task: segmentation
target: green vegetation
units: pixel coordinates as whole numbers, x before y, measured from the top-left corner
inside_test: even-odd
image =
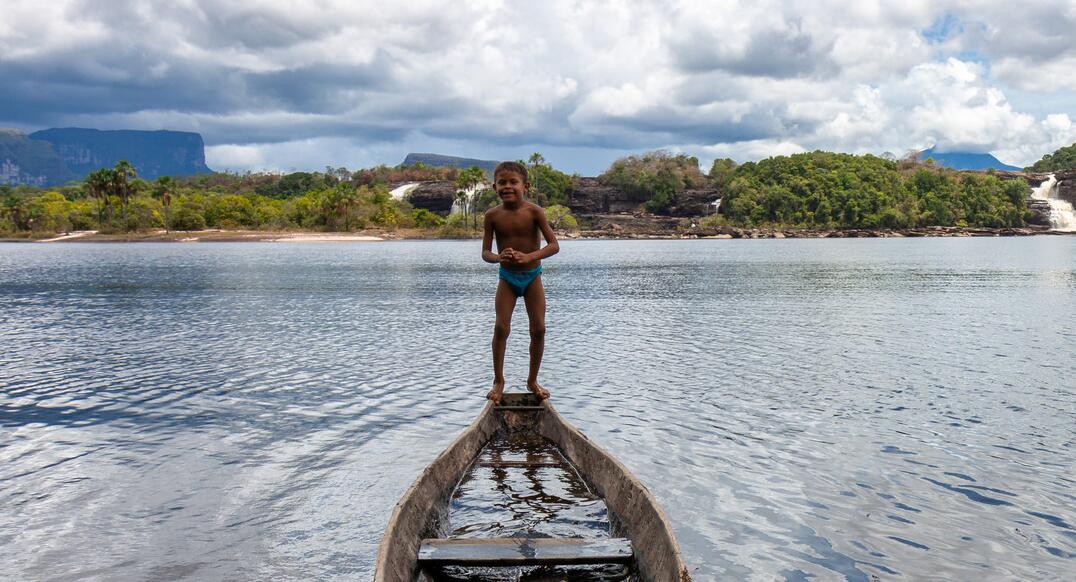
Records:
[[[664,151],[656,151],[637,156],[631,156],[616,160],[598,179],[600,183],[611,186],[633,195],[645,195],[650,197],[644,205],[647,210],[654,213],[664,213],[675,203],[677,195],[686,189],[709,187],[709,180],[700,170],[697,158],[679,154],[675,155]]]
[[[452,180],[462,191],[487,181],[482,169],[437,168],[420,165],[391,167],[381,166],[352,172],[344,168],[326,168],[326,172],[297,172],[285,175],[263,174],[211,174],[180,178],[162,177],[151,183],[137,177],[129,163],[121,162],[114,168],[101,168],[89,174],[84,181],[59,188],[41,189],[25,186],[0,186],[0,234],[22,236],[29,234],[40,236],[74,230],[97,230],[105,234],[158,229],[185,231],[208,229],[297,230],[344,232],[370,228],[388,230],[403,228],[423,229],[437,236],[470,237],[480,229],[480,214],[498,202],[492,189],[482,188],[464,200],[464,211],[445,218],[389,196],[389,183]],[[560,220],[569,228],[575,219],[564,209]],[[549,168],[550,175],[561,174]]]
[[[547,219],[551,227],[555,230],[562,230],[573,231],[578,229],[579,225],[576,219],[572,216],[568,207],[560,205],[553,205],[546,208]]]
[[[1026,169],[1035,172],[1052,172],[1065,170],[1076,169],[1076,143],[1069,146],[1060,148],[1051,154],[1046,154],[1042,159]]]
[[[810,228],[904,228],[928,226],[963,226],[1004,227],[1023,226],[1028,215],[1026,204],[1028,185],[1024,180],[1003,181],[992,175],[948,170],[924,164],[891,161],[869,155],[858,156],[817,151],[810,153],[774,157],[755,163],[745,163],[734,170],[725,190],[721,210],[730,223],[749,226],[777,225]]]
[[[542,206],[557,205],[566,206],[569,201],[570,194],[574,188],[574,177],[553,168],[539,152],[531,155],[526,163],[528,168],[529,180],[531,186],[530,193],[536,203]]]
[[[367,229],[418,228],[440,236],[471,237],[480,229],[480,214],[498,202],[492,188],[473,189],[489,179],[481,169],[432,168],[421,165],[371,168],[353,172],[343,168],[287,174],[213,174],[182,178],[163,177],[151,183],[137,177],[129,164],[93,171],[83,182],[53,189],[0,186],[0,233],[20,236],[92,229],[112,233],[157,229],[178,230],[222,229],[348,231]],[[659,151],[617,160],[598,180],[646,200],[645,209],[657,213],[666,212],[686,189],[715,189],[722,199],[719,215],[708,217],[701,224],[751,227],[836,228],[909,228],[930,226],[1023,227],[1030,216],[1026,206],[1029,189],[1025,180],[1002,180],[992,173],[959,172],[912,160],[894,161],[881,158],[816,151],[737,165],[729,159],[715,160],[708,175],[701,173],[696,158]],[[552,226],[564,230],[579,228],[567,205],[574,178],[552,168],[538,153],[527,161],[535,200],[545,207]],[[458,192],[460,211],[445,218],[390,197],[388,183],[451,180]],[[1076,144],[1047,157],[1055,162],[1076,151]]]

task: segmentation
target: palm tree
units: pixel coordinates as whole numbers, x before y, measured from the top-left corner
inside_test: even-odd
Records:
[[[340,188],[340,198],[343,209],[345,224],[345,232],[350,232],[350,208],[358,198],[357,191],[351,187],[342,185]]]
[[[464,209],[464,219],[466,224],[467,213],[468,197],[470,198],[469,202],[475,223],[473,228],[477,229],[477,205],[479,194],[477,187],[485,181],[485,174],[483,169],[473,166],[463,171],[457,176],[456,185],[460,191],[457,191],[457,197],[461,202]]]
[[[85,180],[85,184],[90,193],[98,201],[98,224],[99,230],[103,230],[103,209],[106,204],[111,186],[113,182],[112,170],[108,168],[101,168],[90,173]]]
[[[529,158],[528,161],[531,167],[531,177],[533,181],[533,189],[535,200],[541,193],[539,186],[540,177],[538,168],[545,163],[545,159],[539,152],[533,152]]]
[[[130,186],[129,179],[137,176],[135,168],[126,160],[119,160],[113,170],[116,189],[120,195],[123,212],[124,231],[128,231],[127,213],[127,209],[129,202],[129,194]]]
[[[174,187],[174,179],[170,176],[160,176],[156,182],[155,189],[158,193],[162,205],[164,209],[165,217],[165,229],[167,234],[169,230],[169,212],[171,200],[171,192]]]

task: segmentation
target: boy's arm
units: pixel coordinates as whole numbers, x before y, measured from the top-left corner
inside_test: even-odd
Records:
[[[484,216],[484,230],[482,246],[482,259],[489,263],[499,263],[501,259],[499,255],[492,252],[493,230],[494,232],[492,217],[488,211]]]
[[[551,256],[559,252],[559,244],[553,231],[548,222],[544,209],[539,206],[535,206],[536,222],[539,229],[546,242],[545,246],[534,252],[529,254],[530,259],[523,262],[529,262],[533,260],[541,260]]]

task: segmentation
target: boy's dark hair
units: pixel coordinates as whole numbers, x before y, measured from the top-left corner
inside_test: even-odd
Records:
[[[517,173],[521,175],[524,182],[528,182],[528,172],[526,166],[517,161],[505,161],[498,164],[496,167],[493,175],[495,180],[497,175],[503,171],[508,171]]]

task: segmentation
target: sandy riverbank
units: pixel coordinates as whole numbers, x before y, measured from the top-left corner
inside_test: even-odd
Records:
[[[316,232],[229,230],[210,229],[198,231],[169,231],[159,230],[140,232],[104,234],[93,231],[79,231],[41,237],[0,238],[4,242],[32,242],[45,243],[68,242],[258,242],[308,242],[312,243],[333,242],[372,242],[408,238],[429,238],[428,234],[417,230],[413,232],[405,231],[387,232],[375,231],[322,233]]]
[[[1000,228],[948,227],[932,227],[899,230],[877,229],[814,230],[724,227],[697,227],[669,229],[612,225],[603,225],[604,228],[571,232],[557,232],[558,239],[755,239],[778,238],[861,238],[1029,236],[1036,235],[1076,234],[1049,230],[1043,227]],[[303,243],[377,242],[392,240],[424,240],[443,239],[438,232],[419,229],[400,229],[393,231],[367,230],[356,232],[323,232],[224,230],[212,230],[168,232],[161,230],[129,233],[103,234],[93,231],[78,231],[60,234],[44,234],[38,237],[0,238],[0,242],[72,243],[85,242],[276,242]],[[476,240],[481,237],[476,233],[471,239]]]

